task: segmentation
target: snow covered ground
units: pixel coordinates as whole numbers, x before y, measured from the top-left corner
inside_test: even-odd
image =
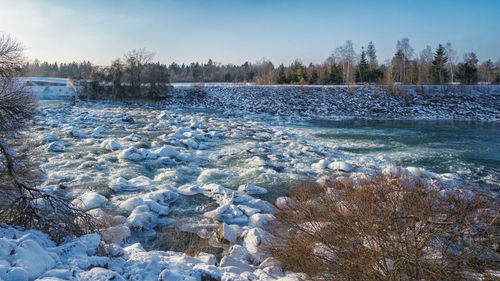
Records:
[[[458,85],[436,86],[398,86],[395,90],[390,87],[378,86],[234,86],[208,86],[197,87],[175,87],[171,99],[166,100],[164,104],[173,105],[198,106],[203,108],[222,109],[233,111],[238,110],[243,111],[276,114],[283,116],[288,116],[333,119],[350,117],[425,120],[445,119],[478,120],[498,121],[500,117],[500,86],[496,85],[484,86],[462,86]]]

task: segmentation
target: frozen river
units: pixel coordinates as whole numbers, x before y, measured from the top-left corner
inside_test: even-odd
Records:
[[[130,228],[147,230],[162,224],[171,224],[173,219],[180,220],[186,225],[203,226],[207,229],[215,228],[220,221],[242,226],[259,223],[251,219],[254,213],[270,213],[272,206],[259,199],[274,203],[276,198],[287,194],[288,187],[304,180],[316,180],[336,174],[355,176],[360,173],[401,171],[410,175],[421,176],[498,191],[500,186],[500,126],[496,123],[484,123],[461,121],[372,121],[354,120],[330,121],[294,119],[264,115],[236,113],[230,114],[213,111],[174,108],[166,109],[99,103],[78,103],[75,107],[66,102],[42,102],[30,132],[38,140],[43,170],[47,176],[43,183],[44,188],[71,199],[77,198],[74,202],[87,209],[100,208],[125,217]],[[239,188],[244,197],[231,194]]]

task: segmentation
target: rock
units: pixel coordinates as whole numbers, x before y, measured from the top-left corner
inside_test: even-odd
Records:
[[[242,246],[237,244],[232,246],[231,247],[228,252],[228,256],[230,256],[238,260],[248,260],[249,256],[249,254],[247,250]]]
[[[26,269],[19,267],[16,266],[9,269],[9,270],[7,273],[4,281],[27,281],[32,278]]]
[[[234,273],[240,274],[244,272],[253,272],[254,268],[249,264],[244,262],[244,261],[236,259],[230,256],[224,256],[221,260],[219,266],[220,267],[231,267],[229,266],[235,267],[239,270],[238,271]]]
[[[275,205],[280,209],[289,208],[294,206],[294,203],[292,199],[288,197],[278,197],[276,200]]]
[[[49,143],[58,141],[59,139],[56,135],[52,134],[46,134],[42,136],[42,142],[45,143]]]
[[[267,189],[257,186],[250,184],[244,184],[246,185],[241,185],[238,189],[238,191],[243,192],[244,192],[251,195],[260,194],[265,194],[268,192]]]
[[[266,259],[270,255],[264,251],[263,251],[262,247],[268,244],[268,239],[270,239],[270,234],[260,228],[253,228],[248,231],[244,237],[243,245],[250,255],[251,259],[254,263],[259,263]]]
[[[100,267],[95,267],[87,271],[86,271],[79,273],[77,279],[83,281],[105,281],[109,280],[118,281],[125,281],[125,279],[116,272],[111,270]]]
[[[63,152],[65,151],[65,147],[56,142],[51,142],[47,147],[47,151],[56,152]]]
[[[249,225],[255,227],[263,227],[275,219],[275,216],[271,214],[255,214],[250,217],[249,218]]]
[[[152,151],[158,155],[158,157],[175,157],[180,153],[172,147],[167,145]]]
[[[146,159],[146,155],[143,154],[143,151],[142,151],[137,148],[132,146],[132,147],[129,148],[122,151],[118,156],[119,159],[125,159],[133,161],[141,161]]]
[[[71,202],[74,205],[84,210],[88,210],[100,207],[108,202],[108,199],[94,191],[90,191],[92,192],[87,192],[79,196]]]
[[[153,187],[154,185],[151,179],[148,178],[144,176],[139,176],[126,181],[123,177],[118,177],[112,180],[110,187],[113,191],[119,192],[124,191],[132,191],[149,189]]]
[[[131,234],[131,233],[130,229],[126,226],[124,225],[120,225],[122,226],[113,226],[105,229],[101,231],[101,236],[103,240],[107,243],[112,243],[121,244],[127,241]]]
[[[237,234],[229,225],[224,222],[222,222],[216,232],[215,232],[217,239],[220,243],[235,243],[237,239]]]
[[[43,273],[52,268],[56,265],[55,261],[49,253],[36,242],[32,240],[25,240],[17,247],[13,256],[13,266],[17,266],[23,268],[27,272],[29,279],[34,279],[39,276]],[[20,271],[15,274],[20,276],[26,274]]]
[[[315,170],[317,172],[321,172],[325,170],[328,166],[330,163],[330,161],[323,159],[315,163],[311,166],[313,170]]]
[[[107,139],[103,141],[100,146],[109,150],[118,150],[122,149],[122,145],[119,144],[119,143],[112,139]]]
[[[343,161],[337,161],[330,163],[328,166],[331,170],[347,172],[351,172],[354,170],[352,166],[352,165],[349,164]]]
[[[122,121],[127,123],[134,124],[135,122],[135,120],[130,116],[126,115],[121,118]]]
[[[158,203],[162,205],[167,206],[171,204],[173,202],[177,200],[179,195],[175,192],[171,190],[165,189],[167,190],[160,190],[151,192],[145,195],[145,198],[153,200]]]

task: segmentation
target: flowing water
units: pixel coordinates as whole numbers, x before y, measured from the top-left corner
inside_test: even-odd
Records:
[[[39,113],[30,130],[34,137],[45,138],[39,142],[42,167],[47,176],[42,188],[73,198],[91,190],[105,196],[109,201],[100,207],[127,215],[129,214],[118,206],[127,199],[144,196],[145,192],[161,187],[174,190],[187,185],[203,185],[216,183],[233,190],[244,184],[253,184],[267,189],[269,193],[253,196],[273,202],[276,197],[286,195],[290,186],[303,181],[329,177],[333,174],[351,174],[375,172],[393,167],[417,167],[435,177],[489,190],[497,194],[500,188],[500,125],[495,123],[455,121],[341,120],[334,121],[314,120],[299,120],[272,116],[175,108],[167,109],[99,103],[79,103],[74,106],[64,102],[41,102]],[[209,222],[202,214],[216,208],[219,202],[200,194],[192,196],[182,196],[170,206],[173,216],[198,223]],[[133,147],[152,153],[165,146],[173,148],[177,154],[169,157],[151,156],[133,160],[123,157],[123,151]],[[120,178],[130,180],[142,176],[148,179],[147,184],[133,190],[117,190],[112,188],[113,182]],[[64,151],[51,151],[48,147],[53,141],[64,147]],[[114,150],[103,144],[107,140],[114,140],[120,146]],[[135,123],[122,121],[125,114],[133,118]],[[341,171],[334,164],[343,163]],[[69,187],[61,190],[61,184]]]

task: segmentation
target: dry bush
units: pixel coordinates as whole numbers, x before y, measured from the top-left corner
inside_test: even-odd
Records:
[[[213,254],[220,257],[222,253],[222,249],[215,248],[210,244],[208,239],[201,238],[198,234],[190,231],[185,231],[183,227],[177,222],[176,222],[173,227],[163,227],[154,241],[155,244],[153,248],[168,251],[182,252],[190,256],[196,257],[202,252]]]
[[[291,191],[292,203],[276,214],[276,221],[268,228],[275,238],[268,249],[273,256],[281,262],[284,269],[307,273],[312,279],[327,280],[460,280],[473,273],[487,274],[488,270],[498,269],[500,258],[498,245],[499,241],[498,202],[479,192],[440,191],[421,181],[401,176],[393,178],[377,175],[360,180],[340,179],[329,185],[307,185]]]

